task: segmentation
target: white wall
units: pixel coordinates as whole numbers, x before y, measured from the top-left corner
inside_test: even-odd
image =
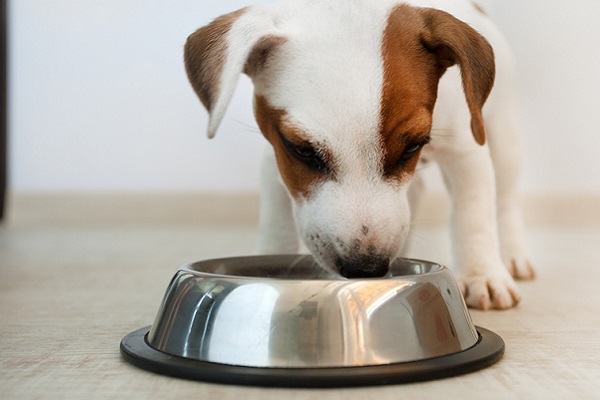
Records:
[[[563,193],[567,192],[600,193],[600,94],[600,2],[596,0],[491,0],[489,9],[490,13],[502,28],[513,47],[519,68],[520,106],[524,140],[527,147],[527,160],[523,187],[527,191]]]
[[[216,138],[210,142],[203,133],[208,117],[187,82],[182,61],[182,46],[188,34],[220,14],[245,6],[253,0],[179,0],[168,2],[153,0],[12,0],[10,10],[10,185],[15,190],[129,190],[236,191],[257,189],[259,155],[265,141],[255,129],[250,106],[251,86],[247,78],[242,78],[228,114]],[[600,35],[600,3],[596,0],[488,0],[488,11],[505,31],[514,48],[519,64],[520,102],[527,159],[523,186],[526,193],[600,193],[600,133],[600,58],[598,50]]]

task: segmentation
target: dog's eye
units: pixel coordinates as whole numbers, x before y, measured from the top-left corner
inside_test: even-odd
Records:
[[[316,151],[312,147],[297,145],[292,145],[292,149],[296,156],[300,158],[308,160],[317,157]]]
[[[313,170],[321,172],[325,172],[329,170],[328,166],[323,157],[315,148],[308,144],[296,144],[287,139],[278,129],[277,131],[286,151],[294,158]]]
[[[401,157],[401,162],[403,162],[407,161],[415,156],[425,145],[429,143],[431,139],[428,135],[423,141],[416,143],[414,143],[408,146],[407,147]]]

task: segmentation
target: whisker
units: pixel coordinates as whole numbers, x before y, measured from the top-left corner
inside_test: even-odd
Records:
[[[245,130],[252,132],[260,133],[260,131],[256,125],[249,123],[243,121],[238,119],[233,119],[233,121],[239,124],[245,128]]]
[[[432,133],[430,134],[432,138],[440,137],[445,138],[457,137],[459,135],[457,135],[453,133],[444,134],[442,133]]]
[[[432,131],[431,132],[443,131],[444,132],[453,132],[453,130],[452,129],[442,128],[435,128],[430,130]]]
[[[458,135],[454,130],[448,129],[439,128],[435,129],[431,129],[430,134],[433,138],[438,137],[457,137]]]

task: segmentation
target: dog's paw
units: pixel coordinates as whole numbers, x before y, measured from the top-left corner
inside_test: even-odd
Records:
[[[527,257],[521,256],[517,257],[513,257],[507,258],[507,261],[505,263],[508,270],[514,279],[521,280],[531,280],[535,279],[536,275],[536,269],[532,264]]]
[[[459,278],[466,304],[470,307],[483,310],[494,309],[507,309],[516,306],[521,299],[521,294],[515,282],[506,269],[502,269],[498,271],[490,274],[468,274]]]
[[[516,231],[510,231],[511,234],[505,233],[501,241],[501,256],[507,269],[515,280],[533,280],[536,276],[536,269],[530,261],[524,239],[522,239],[523,235],[519,230]]]

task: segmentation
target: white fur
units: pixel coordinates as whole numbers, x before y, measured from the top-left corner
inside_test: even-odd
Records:
[[[235,23],[228,36],[229,49],[217,103],[211,112],[209,135],[214,135],[251,47],[261,35],[281,35],[288,40],[264,72],[254,77],[255,93],[266,98],[272,106],[287,111],[287,123],[298,127],[316,144],[327,149],[337,163],[337,179],[321,182],[308,198],[291,198],[278,174],[272,149],[267,151],[263,168],[261,219],[258,249],[260,253],[294,252],[299,250],[298,235],[323,266],[335,269],[336,260],[354,251],[373,251],[393,258],[398,256],[408,235],[410,220],[409,196],[414,208],[419,190],[409,190],[411,178],[400,182],[384,179],[381,173],[382,154],[378,136],[383,82],[382,40],[389,10],[400,2],[391,0],[287,0],[268,8],[251,8]],[[434,140],[426,150],[427,158],[438,161],[453,201],[452,226],[455,259],[469,306],[507,308],[519,302],[520,294],[502,259],[518,278],[530,278],[533,274],[523,243],[523,233],[516,184],[519,167],[513,156],[519,153],[516,123],[512,61],[506,44],[492,23],[466,0],[409,0],[402,3],[445,10],[478,30],[495,48],[497,67],[495,87],[484,109],[489,146],[479,146],[473,139],[470,128],[470,117],[457,67],[450,68],[440,82],[432,129]]]

